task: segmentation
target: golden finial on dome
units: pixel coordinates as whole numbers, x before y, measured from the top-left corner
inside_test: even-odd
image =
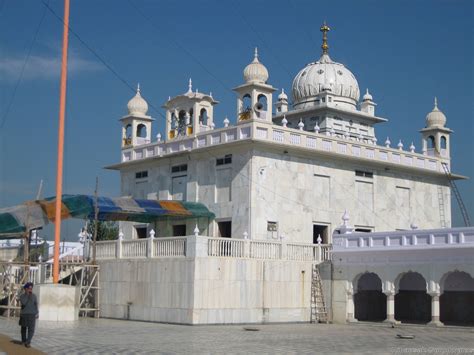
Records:
[[[323,54],[328,54],[328,51],[329,47],[327,43],[327,32],[331,31],[330,30],[329,25],[328,27],[325,21],[321,27],[320,30],[323,34],[323,42],[321,46],[322,50],[323,50]]]

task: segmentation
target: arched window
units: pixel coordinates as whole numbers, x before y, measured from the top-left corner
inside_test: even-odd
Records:
[[[139,124],[137,127],[137,132],[136,136],[142,138],[146,138],[147,136],[147,130],[145,125],[143,124]]]
[[[177,128],[177,118],[175,113],[173,112],[171,115],[171,128]]]
[[[177,126],[178,131],[178,135],[185,135],[186,133],[186,114],[187,114],[185,110],[181,110],[179,113],[178,121]]]
[[[446,149],[447,145],[447,140],[445,136],[442,136],[441,139],[441,149]]]
[[[126,139],[130,139],[132,135],[132,126],[133,125],[129,124],[125,127],[125,137]]]
[[[207,126],[208,121],[207,110],[203,108],[200,112],[199,121],[201,125]]]
[[[434,136],[429,136],[428,139],[428,149],[434,149],[435,147],[435,140]]]
[[[266,95],[260,94],[257,99],[257,101],[260,105],[258,106],[261,106],[261,111],[267,111],[267,99]]]
[[[242,105],[241,112],[246,112],[250,110],[251,108],[251,98],[250,94],[247,94],[243,96],[242,101]]]

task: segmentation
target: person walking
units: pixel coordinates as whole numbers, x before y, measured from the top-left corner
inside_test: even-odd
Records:
[[[19,298],[21,306],[19,325],[21,326],[21,334],[22,342],[28,349],[31,345],[30,344],[34,334],[36,320],[38,317],[39,312],[38,307],[37,298],[33,291],[33,283],[28,282],[23,286],[24,292]]]

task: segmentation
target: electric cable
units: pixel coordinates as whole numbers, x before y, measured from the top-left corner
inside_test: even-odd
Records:
[[[234,95],[232,89],[206,67],[193,53],[186,49],[186,47],[182,45],[176,40],[169,36],[168,35],[169,40],[181,51],[183,52],[190,58],[194,61],[208,74],[214,79],[228,92]],[[132,0],[128,0],[128,2],[136,11],[139,14],[156,30],[160,33],[166,32],[159,26],[146,14],[135,4],[134,4]]]
[[[6,122],[11,108],[13,103],[16,96],[17,91],[21,82],[22,81],[26,66],[30,58],[32,50],[36,41],[39,32],[45,17],[46,13],[46,9],[44,9],[39,22],[37,26],[26,56],[21,69],[20,74],[17,80],[13,90],[12,95],[7,106],[5,111],[2,117],[0,125],[0,130],[2,130]],[[3,6],[4,2],[0,6],[0,11]]]
[[[68,25],[69,30],[78,41],[96,57],[109,71],[131,91],[135,93],[136,89],[125,79],[103,58],[89,45]],[[53,15],[57,19],[63,24],[64,24],[63,18],[56,13],[45,1],[46,0],[41,0],[44,5]],[[157,113],[164,118],[163,114],[152,104],[148,102],[149,107],[150,107]]]

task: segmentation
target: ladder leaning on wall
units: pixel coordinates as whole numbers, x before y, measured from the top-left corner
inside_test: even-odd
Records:
[[[320,274],[319,269],[317,264],[313,264],[312,269],[311,292],[311,312],[310,323],[328,323],[328,317],[327,310],[325,305]]]
[[[470,226],[471,225],[469,215],[467,210],[465,206],[460,193],[454,181],[451,177],[451,172],[449,167],[446,163],[442,163],[442,166],[446,175],[448,179],[448,182],[454,194],[459,206],[464,222],[466,226]]]

